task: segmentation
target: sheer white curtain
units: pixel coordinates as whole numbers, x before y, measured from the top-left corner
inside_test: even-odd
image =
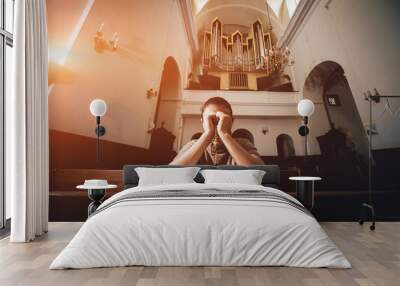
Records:
[[[13,91],[10,97],[5,99],[9,101],[9,108],[6,112],[6,136],[8,136],[6,146],[6,168],[8,168],[7,186],[11,188],[12,197],[11,218],[11,233],[10,242],[28,242],[47,231],[48,225],[48,178],[49,174],[48,159],[48,101],[47,97],[48,79],[47,69],[48,59],[46,15],[45,0],[19,0],[15,3],[14,42],[14,57],[15,61],[13,77]]]

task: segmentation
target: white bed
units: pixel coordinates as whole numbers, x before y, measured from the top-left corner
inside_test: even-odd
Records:
[[[262,186],[230,184],[179,184],[135,187],[116,194],[101,205],[96,214],[87,220],[72,240],[51,264],[50,269],[108,267],[135,265],[158,266],[278,266],[350,268],[350,263],[326,234],[314,217],[301,208],[295,199],[279,190]],[[177,191],[175,195],[158,197],[153,194]],[[261,197],[253,196],[251,192],[262,192]],[[213,195],[217,192],[232,194],[225,196]],[[204,194],[201,196],[190,196],[191,193]],[[146,198],[146,192],[154,195]]]

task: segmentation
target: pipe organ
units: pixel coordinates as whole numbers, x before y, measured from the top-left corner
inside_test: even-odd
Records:
[[[273,47],[271,33],[264,31],[263,26],[260,20],[255,21],[250,28],[248,34],[243,34],[239,31],[235,31],[232,35],[223,34],[223,23],[216,17],[212,22],[210,31],[205,31],[203,35],[202,63],[204,68],[210,71],[218,71],[231,72],[235,71],[242,72],[261,72],[269,74],[281,67],[281,62],[277,59],[278,53]]]

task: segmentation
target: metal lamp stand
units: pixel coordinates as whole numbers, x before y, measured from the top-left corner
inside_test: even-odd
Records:
[[[104,127],[100,125],[100,116],[96,116],[96,127],[95,132],[97,137],[96,146],[96,159],[97,163],[99,163],[101,158],[100,153],[100,137],[104,135],[106,131]]]
[[[308,142],[307,139],[309,131],[308,126],[308,118],[306,115],[304,118],[305,134],[305,157],[309,156],[308,155],[308,145],[307,147]]]
[[[303,119],[303,125],[299,128],[298,132],[300,136],[304,137],[304,167],[303,169],[307,171],[308,174],[307,164],[309,162],[307,161],[308,153],[308,136],[309,132],[308,123],[308,116],[304,116]]]
[[[364,222],[364,215],[365,211],[369,211],[371,213],[371,217],[372,223],[370,227],[370,230],[375,230],[375,209],[373,205],[372,196],[372,101],[374,101],[379,102],[379,97],[378,99],[374,99],[374,97],[370,94],[369,94],[365,96],[365,99],[369,101],[369,128],[368,133],[369,139],[368,166],[368,202],[362,204],[361,207],[360,214],[359,223],[361,226]]]
[[[368,202],[362,204],[360,214],[359,223],[361,226],[364,222],[364,217],[365,211],[369,211],[371,214],[371,219],[372,223],[370,226],[370,230],[375,230],[375,209],[373,204],[372,189],[372,166],[373,162],[372,145],[373,126],[372,117],[372,106],[373,102],[379,103],[381,98],[400,98],[400,96],[395,95],[391,96],[386,96],[380,95],[376,89],[374,89],[374,95],[372,95],[369,90],[365,95],[365,100],[369,101],[369,128],[368,133],[369,141],[368,164]]]

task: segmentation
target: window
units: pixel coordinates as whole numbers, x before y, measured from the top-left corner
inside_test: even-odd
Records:
[[[0,0],[0,228],[4,228],[6,219],[10,218],[10,194],[6,192],[4,178],[4,164],[5,146],[4,142],[5,138],[5,103],[6,95],[11,92],[11,73],[13,62],[12,54],[13,40],[14,5],[14,0]]]
[[[14,13],[14,0],[4,0],[5,2],[4,6],[5,10],[5,24],[4,26],[6,31],[13,33],[13,29]]]

